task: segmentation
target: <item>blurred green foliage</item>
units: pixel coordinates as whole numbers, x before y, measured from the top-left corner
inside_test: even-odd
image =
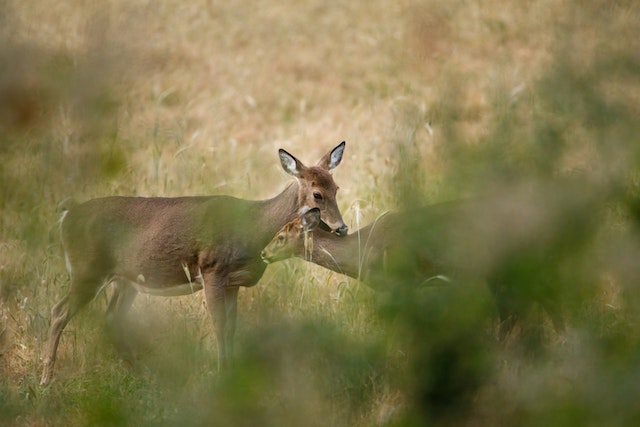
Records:
[[[601,5],[577,13],[578,18],[559,30],[558,44],[548,68],[536,84],[517,94],[500,88],[494,92],[495,124],[480,141],[467,141],[452,125],[458,118],[458,92],[453,86],[439,109],[446,133],[445,158],[448,162],[446,181],[462,194],[473,194],[479,201],[477,210],[446,224],[447,228],[469,231],[442,243],[443,252],[465,247],[491,251],[474,253],[482,261],[460,260],[475,267],[459,284],[463,288],[480,277],[487,280],[493,306],[508,316],[508,331],[497,355],[491,339],[492,331],[486,324],[485,298],[471,298],[474,287],[436,291],[447,295],[446,300],[430,295],[428,299],[419,297],[425,290],[405,289],[392,296],[393,316],[400,318],[412,347],[409,376],[413,381],[413,408],[419,421],[466,423],[470,399],[495,388],[509,394],[508,380],[516,382],[517,393],[488,402],[496,413],[489,416],[491,423],[529,425],[631,425],[639,416],[631,402],[639,397],[637,382],[638,328],[632,319],[637,319],[639,242],[637,230],[640,116],[638,107],[640,60],[636,27],[615,28],[634,38],[630,45],[583,40],[585,21],[601,36],[610,35],[606,24],[595,24],[595,10],[611,16],[633,6]],[[409,210],[425,202],[412,185],[420,174],[417,153],[406,155],[415,145],[411,139],[401,142],[405,175],[399,175],[394,191]],[[431,229],[443,226],[416,219],[407,226],[408,257],[426,243],[418,239]],[[501,363],[540,367],[540,371],[520,372],[496,384],[495,368]],[[612,282],[622,287],[621,296],[613,303],[605,298],[614,292]],[[565,380],[545,378],[544,369],[549,369]],[[503,206],[515,207],[513,218]],[[472,250],[460,253],[474,255]]]
[[[6,360],[12,336],[28,336],[27,345],[37,346],[53,295],[66,280],[58,247],[56,206],[67,197],[91,193],[91,186],[109,187],[111,181],[126,182],[130,151],[118,133],[122,114],[121,77],[110,50],[95,49],[82,55],[15,42],[7,29],[0,31],[0,333],[0,425],[363,425],[367,420],[382,425],[414,426],[421,425],[636,425],[640,420],[640,309],[640,81],[640,12],[634,1],[567,2],[565,16],[555,28],[554,49],[540,79],[518,91],[498,81],[491,91],[491,115],[486,133],[476,139],[460,132],[462,90],[455,74],[434,105],[434,127],[444,136],[435,153],[445,164],[441,177],[424,168],[416,135],[426,118],[423,109],[408,102],[393,112],[397,167],[387,186],[398,205],[409,210],[429,202],[434,178],[442,188],[439,193],[478,199],[478,210],[453,218],[439,230],[443,252],[455,253],[464,271],[451,286],[418,289],[408,280],[412,254],[420,253],[425,242],[418,238],[434,226],[415,216],[406,227],[407,251],[392,270],[393,291],[372,297],[349,287],[336,305],[347,313],[334,313],[317,301],[300,309],[299,317],[274,314],[253,323],[239,334],[234,371],[218,376],[210,359],[212,337],[194,330],[192,321],[178,326],[165,321],[154,338],[170,350],[144,350],[140,369],[131,371],[95,356],[96,367],[82,369],[87,378],[62,379],[45,390],[37,387],[37,357]],[[370,313],[365,333],[355,335],[346,321],[364,316],[358,307]],[[502,309],[510,327],[501,341],[495,319]],[[291,281],[295,269],[271,277],[270,286]],[[27,312],[18,331],[7,330],[8,318]],[[289,288],[271,291],[290,301],[303,301]],[[296,116],[288,111],[282,120],[292,123]],[[14,370],[31,373],[15,379]],[[466,2],[448,5],[452,12]]]

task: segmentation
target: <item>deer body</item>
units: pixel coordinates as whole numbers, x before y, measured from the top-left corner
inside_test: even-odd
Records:
[[[363,281],[371,287],[378,290],[388,288],[389,276],[401,268],[405,277],[420,284],[434,279],[447,280],[444,274],[449,274],[444,257],[437,250],[437,230],[420,230],[422,240],[419,248],[410,248],[403,237],[409,214],[401,212],[389,212],[382,215],[372,223],[344,237],[337,240],[328,232],[318,227],[320,219],[317,211],[312,210],[285,225],[260,254],[264,261],[270,263],[291,257],[300,257],[331,270]],[[447,203],[425,210],[424,214],[436,219],[443,219],[448,215],[451,205]],[[305,234],[312,237],[310,251],[305,250]]]
[[[440,284],[452,276],[485,279],[492,294],[498,311],[501,339],[509,333],[518,317],[527,313],[535,302],[546,311],[557,330],[562,330],[564,324],[558,300],[558,290],[550,283],[539,283],[522,288],[519,283],[509,283],[510,268],[521,265],[522,259],[552,265],[555,260],[546,258],[547,247],[556,244],[548,239],[566,224],[558,220],[559,208],[535,204],[523,197],[525,203],[520,203],[518,197],[506,202],[500,200],[460,201],[420,207],[407,212],[394,212],[385,214],[372,223],[342,238],[338,238],[318,227],[320,220],[318,210],[311,210],[285,225],[260,254],[267,264],[291,257],[299,257],[334,271],[361,280],[376,290],[389,289],[398,278],[402,283],[427,284]],[[305,235],[312,239],[310,246],[305,244]]]
[[[267,266],[260,260],[260,252],[282,225],[312,208],[320,209],[326,224],[339,235],[346,234],[347,228],[342,219],[335,198],[337,188],[329,172],[341,162],[344,142],[322,158],[317,166],[307,167],[283,150],[279,151],[283,169],[296,178],[296,182],[287,186],[283,192],[270,200],[252,201],[226,196],[163,198],[111,197],[90,200],[65,212],[61,222],[61,232],[67,266],[71,276],[71,283],[68,294],[53,307],[51,325],[45,351],[44,366],[41,383],[46,384],[51,379],[57,348],[62,331],[70,319],[109,283],[116,283],[115,290],[108,307],[108,317],[115,328],[122,328],[125,314],[138,292],[166,296],[185,295],[204,289],[205,299],[216,328],[219,367],[223,367],[232,353],[238,288],[256,285]]]
[[[246,201],[223,196],[208,197],[157,198],[110,197],[92,200],[67,213],[62,223],[62,233],[66,258],[72,274],[79,277],[94,276],[99,272],[107,280],[123,280],[132,284],[138,291],[158,295],[184,295],[203,288],[202,274],[212,269],[237,273],[229,278],[230,286],[252,286],[263,273],[255,256],[271,232],[279,225],[277,221],[261,221],[264,205],[275,202],[262,202]],[[282,212],[293,211],[295,183],[287,189],[277,202],[288,207]]]

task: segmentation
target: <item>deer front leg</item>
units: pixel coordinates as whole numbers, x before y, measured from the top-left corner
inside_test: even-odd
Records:
[[[224,295],[225,299],[226,321],[226,344],[227,354],[229,357],[233,357],[234,351],[234,337],[236,328],[237,312],[237,302],[239,287],[235,286],[236,287],[226,287]],[[231,360],[227,361],[230,365]]]
[[[124,361],[132,365],[135,359],[133,351],[130,344],[133,337],[127,332],[126,315],[130,308],[138,292],[129,284],[116,282],[114,285],[114,292],[110,300],[107,310],[107,317],[108,329],[112,340]]]
[[[212,272],[203,274],[205,299],[208,310],[214,323],[218,352],[218,371],[222,372],[228,365],[229,350],[227,346],[228,340],[227,310],[225,298],[226,286],[228,283],[228,276]]]

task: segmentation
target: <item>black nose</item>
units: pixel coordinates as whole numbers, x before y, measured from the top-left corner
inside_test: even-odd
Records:
[[[343,225],[336,230],[336,234],[339,236],[344,236],[346,235],[348,231],[348,227],[347,225]]]

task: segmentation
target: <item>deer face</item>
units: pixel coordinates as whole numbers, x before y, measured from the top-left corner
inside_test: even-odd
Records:
[[[320,224],[320,210],[317,208],[312,208],[304,214],[284,225],[264,249],[261,253],[261,257],[265,263],[272,263],[296,256],[301,256],[305,254],[305,244],[309,241],[311,232]]]
[[[298,203],[299,209],[298,213],[302,215],[311,209],[315,208],[319,210],[322,221],[338,236],[345,236],[349,229],[342,219],[341,214],[337,205],[336,196],[338,188],[334,181],[330,171],[340,163],[344,151],[345,141],[336,147],[321,158],[317,165],[309,167],[305,166],[296,158],[284,150],[279,151],[281,163],[285,171],[297,179],[299,186]]]

